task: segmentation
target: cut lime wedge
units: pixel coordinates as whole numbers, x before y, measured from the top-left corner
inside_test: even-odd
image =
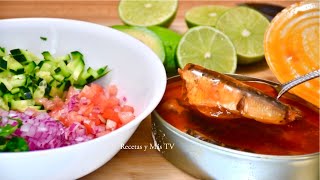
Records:
[[[151,26],[156,25],[169,26],[173,20],[175,16],[178,6],[178,0],[121,0],[119,4],[118,10],[120,18],[125,23],[130,25],[143,26]]]
[[[178,64],[182,68],[189,63],[197,64],[209,69],[222,73],[234,73],[236,69],[237,65],[237,61],[236,52],[234,47],[230,39],[224,34],[220,31],[212,27],[206,26],[199,26],[192,28],[184,34],[178,46],[177,52]]]
[[[111,27],[113,28],[128,34],[144,43],[146,45],[154,51],[158,56],[163,63],[165,59],[165,50],[163,44],[161,40],[155,33],[148,29],[144,27],[140,27],[123,25],[116,25]]]
[[[177,67],[176,57],[176,53],[177,47],[182,36],[183,35],[181,35],[174,31],[163,27],[157,26],[152,26],[147,28],[151,30],[159,36],[163,43],[165,50],[166,57],[165,58],[164,65],[167,72],[170,75],[176,74],[178,66]]]
[[[229,9],[229,7],[223,6],[219,6],[211,5],[209,6],[198,6],[191,9],[187,11],[185,15],[185,19],[186,23],[189,28],[196,26],[204,25],[209,26],[215,26],[216,23],[218,19],[225,11]]]
[[[248,64],[259,61],[264,59],[264,51],[263,44],[264,34],[266,30],[269,25],[269,21],[263,15],[256,11],[250,8],[246,7],[237,7],[231,9],[227,11],[221,16],[216,24],[216,28],[220,30],[226,34],[232,41],[236,49],[238,57],[238,64]]]

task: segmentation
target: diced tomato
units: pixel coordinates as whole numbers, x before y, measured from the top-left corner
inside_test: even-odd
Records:
[[[41,99],[37,99],[36,102],[43,105],[46,110],[51,110],[55,109],[56,106],[53,101],[46,98],[39,98]]]
[[[118,88],[114,85],[110,85],[107,87],[109,95],[112,96],[116,96],[118,92]]]
[[[107,97],[103,94],[102,94],[94,100],[92,100],[96,106],[98,106],[101,110],[102,112],[108,105],[108,101],[109,101]]]
[[[134,108],[132,106],[124,105],[125,106],[121,107],[120,111],[123,112],[129,112],[134,113]]]
[[[67,126],[69,126],[74,123],[77,122],[81,123],[84,119],[84,117],[80,115],[76,112],[74,111],[72,111],[68,113],[67,118],[64,122],[66,123],[63,123]]]
[[[118,115],[120,119],[120,121],[124,124],[126,124],[135,118],[136,117],[132,114],[134,113],[128,112],[119,112]]]
[[[76,89],[71,86],[66,95],[67,98],[65,102],[58,98],[52,100],[44,99],[42,101],[46,106],[51,108],[50,114],[56,119],[61,121],[65,126],[69,126],[76,122],[83,124],[86,129],[87,133],[97,137],[108,133],[120,127],[135,118],[134,114],[134,108],[130,106],[121,104],[119,99],[116,96],[118,92],[117,86],[113,85],[108,86],[106,90],[101,86],[97,84],[91,84],[85,86],[80,92]],[[74,101],[79,104],[73,105]],[[72,102],[69,101],[72,99]]]
[[[107,134],[111,132],[111,130],[106,130],[102,132],[101,132],[96,135],[98,137],[100,137]]]
[[[114,110],[110,108],[106,108],[103,113],[103,115],[102,113],[103,118],[112,120],[118,123],[122,123],[121,122],[119,118],[118,113],[114,111]]]
[[[112,130],[115,130],[117,127],[117,123],[115,121],[111,120],[108,119],[106,123],[106,129],[114,131]]]
[[[92,111],[94,107],[94,104],[90,103],[92,104],[84,105],[80,106],[78,113],[84,116],[87,116],[87,118]]]
[[[66,124],[65,120],[67,119],[65,115],[63,114],[61,109],[56,109],[52,111],[48,114],[53,118],[59,120],[63,123],[62,124],[66,125]]]
[[[81,91],[79,95],[81,97],[79,98],[84,97],[85,97],[91,100],[96,100],[95,98],[99,97],[100,95],[104,93],[104,91],[102,87],[103,86],[101,86],[97,84],[90,84],[90,86],[86,85]]]
[[[95,123],[95,125],[100,125],[101,123],[101,121],[99,117],[99,114],[95,113],[90,113],[88,117],[89,119]]]
[[[75,88],[72,86],[71,86],[68,91],[66,97],[67,101],[68,100],[73,96],[80,93],[79,92],[76,88]]]
[[[112,97],[108,98],[104,103],[106,104],[104,106],[107,108],[112,108],[113,107],[121,105],[120,104],[120,100],[118,98],[114,97]]]
[[[94,95],[91,91],[91,88],[87,85],[85,85],[81,91],[79,95],[80,98],[84,97],[88,99],[93,99]]]
[[[94,134],[94,130],[95,124],[94,122],[88,119],[86,119],[83,121],[83,125],[84,125],[86,129],[88,134]]]
[[[103,87],[98,84],[92,84],[91,83],[90,88],[91,94],[92,92],[95,96],[98,95],[105,93],[104,92],[104,91]]]
[[[63,100],[60,98],[56,96],[56,97],[53,98],[53,102],[55,105],[55,107],[57,107],[61,108],[64,104]]]

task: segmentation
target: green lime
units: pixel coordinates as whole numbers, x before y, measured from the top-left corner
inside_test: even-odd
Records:
[[[189,63],[197,64],[209,69],[222,73],[234,73],[236,69],[237,65],[237,58],[235,49],[231,41],[225,34],[213,27],[207,26],[198,26],[188,30],[184,35],[181,40],[178,46],[177,52],[178,64],[182,68]]]
[[[187,11],[185,15],[185,19],[186,23],[189,28],[196,26],[204,25],[209,26],[215,26],[216,23],[218,19],[225,11],[229,9],[229,7],[223,6],[219,6],[211,5],[209,6],[198,6],[191,9]]]
[[[126,24],[140,26],[151,26],[156,25],[169,26],[173,20],[175,16],[178,6],[178,0],[121,0],[118,9],[119,15],[122,21]]]
[[[134,37],[142,42],[150,48],[156,53],[162,62],[164,62],[165,58],[165,50],[162,42],[160,38],[152,31],[144,27],[131,26],[123,25],[116,25],[111,27],[113,28],[126,33]]]
[[[229,10],[224,13],[219,19],[216,25],[216,27],[227,35],[232,41],[236,49],[238,57],[238,64],[248,64],[256,62],[264,59],[264,50],[263,46],[264,34],[266,30],[269,25],[269,21],[263,15],[256,11],[250,8],[246,7],[237,7]]]
[[[177,67],[176,56],[176,50],[180,40],[182,36],[176,32],[172,30],[158,26],[150,26],[152,27],[147,27],[159,36],[162,41],[164,45],[166,57],[165,58],[164,65],[166,70],[168,74],[176,74],[178,66]]]

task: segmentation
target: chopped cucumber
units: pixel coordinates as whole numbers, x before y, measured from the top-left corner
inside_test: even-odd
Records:
[[[10,93],[6,93],[3,95],[3,99],[6,104],[10,107],[11,105],[11,101],[15,98],[13,97],[15,96]]]
[[[29,75],[33,74],[36,67],[36,63],[32,61],[33,62],[30,62],[26,65],[24,67],[24,72]]]
[[[44,52],[42,52],[42,54],[45,60],[51,61],[55,61],[51,54],[49,53],[51,52],[46,51]]]
[[[62,61],[57,64],[58,66],[61,70],[59,73],[61,72],[61,74],[67,78],[71,76],[71,72],[73,72],[68,69],[66,64],[64,64],[66,63]]]
[[[7,60],[0,56],[0,68],[1,72],[7,69],[7,63],[8,65]]]
[[[42,61],[41,66],[38,67],[40,67],[40,71],[45,71],[50,72],[57,67],[55,67],[56,65],[56,63],[52,61],[46,60],[44,61]]]
[[[68,68],[71,73],[72,71],[71,78],[71,82],[77,81],[78,79],[78,78],[84,69],[85,65],[83,58],[83,56],[80,52],[76,51],[75,52],[71,52],[72,60],[72,61],[68,63],[67,68]]]
[[[63,95],[66,85],[65,81],[64,83],[61,84],[57,86],[51,86],[51,90],[50,91],[49,96],[54,97],[59,96],[57,97],[61,97]]]
[[[8,90],[5,85],[1,82],[0,83],[0,91],[3,93],[7,92]]]
[[[0,108],[7,110],[11,109],[21,111],[23,111],[28,108],[32,108],[40,110],[42,108],[41,104],[35,104],[36,100],[42,98],[63,97],[65,93],[64,92],[72,85],[78,88],[81,88],[85,85],[96,80],[109,72],[106,66],[95,70],[90,67],[85,70],[85,64],[82,53],[75,51],[70,54],[56,58],[47,51],[42,53],[44,59],[40,60],[38,57],[26,50],[20,49],[14,49],[9,52],[12,54],[6,54],[6,50],[0,47]]]
[[[52,75],[54,79],[60,82],[61,82],[66,78],[61,74],[55,74],[53,75]]]
[[[53,61],[54,62],[58,62],[62,61],[66,63],[70,61],[71,59],[69,55],[62,56],[55,58],[49,53],[51,52],[45,51],[43,52],[42,53],[42,54],[45,60]]]
[[[63,62],[67,63],[71,60],[70,55],[66,54],[68,55],[58,57],[54,60],[58,61],[56,62],[65,61]]]
[[[9,106],[8,105],[4,100],[4,99],[0,97],[0,108],[1,108],[7,111],[9,110]]]
[[[19,90],[18,94],[19,98],[20,99],[25,100],[29,99],[33,99],[33,94],[30,88],[22,87],[20,87]]]
[[[28,52],[26,50],[18,49],[14,49],[9,52],[12,54],[13,58],[17,60],[18,62],[22,63],[26,62],[30,62],[32,61],[31,57],[30,57]]]
[[[14,110],[22,111],[22,112],[24,111],[31,106],[34,106],[35,105],[35,101],[33,100],[12,100],[11,103],[11,109]]]
[[[17,74],[21,74],[24,73],[24,68],[22,64],[21,64],[11,56],[9,55],[10,56],[5,56],[4,58],[7,62],[7,69],[12,72]]]
[[[40,82],[39,85],[36,89],[33,94],[33,98],[35,99],[39,99],[44,97],[47,86],[46,80],[45,82],[44,80]]]
[[[17,88],[14,88],[10,90],[11,94],[16,94],[20,92],[20,88],[16,87]]]
[[[11,91],[13,88],[23,86],[26,84],[26,76],[23,74],[16,75],[13,73],[9,71],[5,71],[0,73],[0,82],[4,84],[7,90]]]
[[[6,56],[6,52],[5,48],[1,47],[0,48],[0,57]]]

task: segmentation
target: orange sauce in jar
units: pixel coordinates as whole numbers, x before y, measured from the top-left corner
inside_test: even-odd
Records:
[[[264,45],[266,60],[272,72],[281,83],[284,83],[311,72],[320,69],[320,5],[319,1],[303,1],[286,8],[274,18],[265,34]],[[320,78],[316,78],[305,83],[299,85],[290,90],[290,92],[297,95],[320,108]]]
[[[303,118],[289,123],[285,125],[280,125],[264,124],[251,119],[243,118],[231,119],[225,120],[209,118],[201,116],[193,112],[179,103],[183,101],[182,94],[182,82],[179,78],[175,78],[168,81],[166,91],[162,100],[156,109],[156,110],[163,119],[178,129],[186,133],[191,131],[203,140],[234,149],[261,154],[276,155],[301,155],[319,152],[319,109],[306,106],[303,102],[285,95],[281,99],[282,102],[298,108],[302,112]],[[254,82],[248,82],[247,84],[259,89],[269,95],[275,97],[277,93],[272,87],[266,84]]]

